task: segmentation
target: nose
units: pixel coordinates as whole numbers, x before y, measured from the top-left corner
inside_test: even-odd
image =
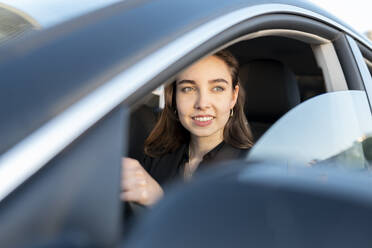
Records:
[[[210,97],[210,96],[206,90],[200,90],[198,93],[197,98],[195,104],[195,108],[199,110],[203,110],[207,109],[211,106]]]

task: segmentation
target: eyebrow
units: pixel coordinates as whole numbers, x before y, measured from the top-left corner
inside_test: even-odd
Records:
[[[224,83],[228,84],[228,83],[225,79],[221,78],[217,78],[217,79],[210,80],[207,82],[212,83]],[[193,80],[182,80],[176,83],[179,85],[182,84],[195,84],[197,83]]]
[[[216,78],[218,79],[209,80],[209,83],[222,83],[220,82],[224,83],[228,84],[228,83],[225,79],[221,78]]]
[[[178,82],[177,81],[177,85],[184,84],[195,84],[197,83],[193,80],[182,80]]]

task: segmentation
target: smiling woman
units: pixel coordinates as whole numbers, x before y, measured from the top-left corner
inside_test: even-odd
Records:
[[[150,205],[156,202],[163,194],[162,186],[172,180],[179,179],[189,180],[197,169],[207,167],[212,162],[221,161],[229,159],[238,159],[245,155],[253,143],[250,129],[244,113],[244,91],[240,84],[238,77],[238,62],[228,51],[224,50],[201,60],[191,66],[178,75],[175,82],[165,87],[165,107],[156,125],[145,142],[145,158],[141,163],[134,159],[124,158],[123,163],[122,196],[123,200],[136,202],[145,205]]]

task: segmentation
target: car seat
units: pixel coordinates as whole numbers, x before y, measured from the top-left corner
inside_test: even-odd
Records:
[[[127,156],[135,159],[142,162],[144,155],[144,143],[147,138],[154,127],[157,121],[159,114],[161,110],[158,106],[152,103],[150,104],[144,104],[139,107],[132,112],[130,117],[129,138],[128,154],[125,150],[123,153]],[[155,102],[158,103],[158,96],[151,96],[151,102]]]
[[[245,111],[248,120],[251,126],[253,135],[256,140],[276,121],[289,110],[300,103],[300,94],[297,82],[294,73],[284,64],[275,60],[261,59],[259,60],[255,60],[241,66],[239,74],[240,81],[246,92]]]

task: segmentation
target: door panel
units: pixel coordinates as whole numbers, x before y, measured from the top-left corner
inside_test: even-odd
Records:
[[[92,127],[10,195],[0,204],[0,239],[1,247],[21,247],[25,245],[35,247],[62,245],[63,247],[76,246],[109,246],[117,242],[121,229],[121,203],[119,198],[121,171],[121,157],[124,144],[126,125],[126,109],[116,109]]]

